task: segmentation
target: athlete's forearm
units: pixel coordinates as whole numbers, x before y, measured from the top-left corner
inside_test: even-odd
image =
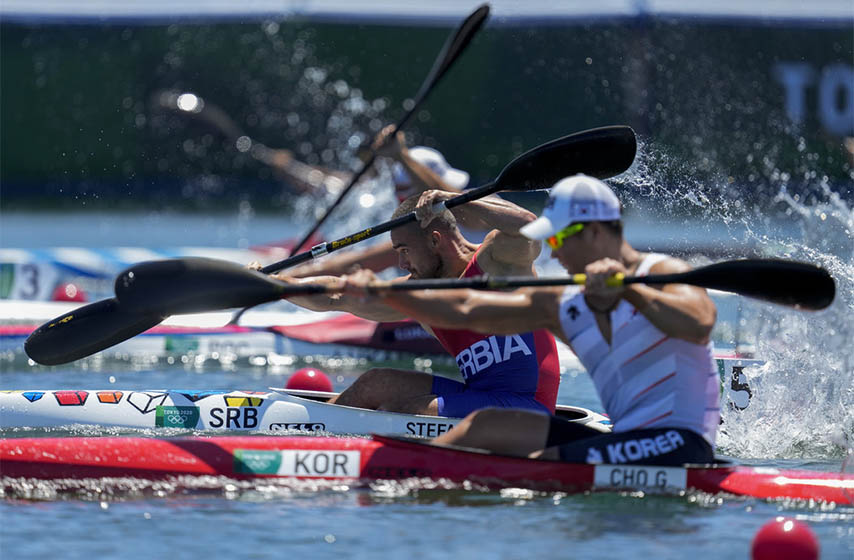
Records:
[[[654,325],[668,336],[704,345],[709,341],[716,317],[716,310],[713,302],[701,289],[684,286],[667,286],[663,291],[649,286],[635,284],[627,288],[623,297],[630,303]]]
[[[296,305],[314,311],[333,311],[342,310],[339,294],[318,294],[312,295],[287,296],[287,300]],[[300,278],[296,278],[284,273],[280,273],[272,277],[289,285],[331,285],[337,283],[339,279],[335,276],[315,276]]]
[[[459,189],[455,188],[443,181],[441,177],[429,168],[416,160],[409,154],[408,150],[404,149],[393,158],[402,164],[412,183],[412,195],[430,190],[438,190],[456,193],[460,192]]]
[[[462,328],[489,334],[513,334],[547,327],[546,322],[547,314],[537,313],[532,306],[527,293],[521,290],[510,293],[481,291],[464,289],[454,290],[423,290],[407,292],[389,292],[383,296],[383,300],[391,307],[422,323],[442,328]]]
[[[534,214],[523,208],[496,195],[492,195],[457,207],[452,210],[459,223],[467,227],[484,230],[496,229],[509,236],[522,237],[519,229],[536,219]]]
[[[282,177],[293,186],[302,192],[315,193],[323,187],[334,192],[342,189],[351,176],[348,172],[336,171],[321,167],[307,164],[295,159],[293,153],[287,150],[273,150],[265,159],[275,170]]]
[[[324,295],[291,297],[287,300],[301,307],[315,311],[339,311],[346,312],[364,319],[381,322],[388,321],[399,321],[407,318],[407,316],[391,306],[375,303],[364,303],[360,298],[344,294],[334,294],[328,296]]]
[[[391,321],[400,320],[407,318],[392,307],[385,305],[365,302],[360,297],[338,293],[298,296],[291,296],[286,299],[298,306],[314,311],[338,311],[347,312],[365,319],[376,321]],[[334,285],[340,283],[340,278],[336,276],[320,276],[301,278],[293,278],[289,276],[281,275],[276,278],[292,285],[314,284],[327,285]]]

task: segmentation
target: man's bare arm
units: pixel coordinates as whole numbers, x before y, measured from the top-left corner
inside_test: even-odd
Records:
[[[310,165],[297,160],[291,151],[283,149],[271,150],[265,160],[274,170],[277,175],[292,185],[299,191],[305,193],[317,193],[323,189],[333,192],[339,192],[351,178],[351,174],[344,171],[337,171],[317,166]]]
[[[708,344],[716,319],[716,306],[703,288],[681,284],[667,284],[660,289],[640,284],[633,284],[626,288],[623,297],[643,314],[654,325],[668,336],[700,344]],[[650,270],[650,274],[666,274],[683,272],[690,270],[690,266],[678,259],[668,259],[653,266]]]
[[[399,131],[395,137],[389,137],[394,129],[394,125],[388,125],[378,134],[374,141],[374,148],[380,156],[392,159],[401,164],[411,181],[409,185],[398,185],[399,196],[408,197],[430,190],[438,190],[459,193],[460,190],[448,184],[434,171],[411,156],[405,141],[405,134]]]
[[[535,258],[539,255],[541,243],[524,237],[519,230],[536,218],[532,213],[510,202],[494,197],[489,197],[458,206],[464,214],[475,216],[492,229],[482,244],[478,259],[481,266],[488,274],[505,274],[528,275],[532,274],[532,265]],[[414,212],[422,227],[427,227],[432,219],[440,212],[437,205],[453,198],[453,194],[435,190],[422,193],[416,205]]]
[[[465,328],[488,334],[512,334],[546,328],[563,339],[558,315],[561,287],[535,289],[525,288],[509,292],[493,292],[464,289],[452,290],[427,290],[391,292],[384,293],[380,297],[388,305],[420,322],[443,328]]]
[[[390,306],[375,301],[369,302],[360,297],[347,294],[334,293],[303,296],[293,296],[286,298],[291,302],[301,307],[315,311],[340,311],[347,312],[365,319],[376,321],[395,321],[405,319],[405,315]],[[317,284],[332,286],[338,286],[342,283],[341,278],[334,276],[321,276],[301,278],[295,278],[280,274],[273,277],[290,285]]]
[[[493,274],[531,275],[533,262],[540,254],[542,245],[540,241],[531,240],[520,233],[521,228],[537,218],[534,214],[515,204],[495,196],[491,196],[462,206],[484,224],[492,229],[485,239],[479,254],[479,263],[486,272]]]
[[[459,194],[460,190],[449,185],[437,174],[432,170],[419,162],[412,157],[404,146],[402,150],[394,156],[395,160],[401,163],[412,182],[407,191],[408,196],[429,190],[440,190]]]

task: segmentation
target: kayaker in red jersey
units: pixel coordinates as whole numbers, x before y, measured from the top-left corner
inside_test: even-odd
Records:
[[[607,185],[595,178],[579,175],[560,181],[553,189],[541,218],[521,228],[521,233],[532,240],[546,240],[554,256],[568,272],[587,274],[585,286],[529,288],[508,292],[488,292],[469,290],[443,290],[384,293],[378,300],[422,322],[443,327],[464,324],[476,331],[503,334],[545,328],[570,345],[592,378],[601,401],[613,424],[613,434],[604,434],[553,416],[523,411],[488,409],[475,412],[435,442],[485,449],[504,454],[593,463],[636,463],[656,465],[712,461],[719,419],[719,382],[710,336],[716,317],[716,308],[704,289],[683,285],[609,287],[605,280],[616,274],[635,275],[677,273],[690,269],[685,262],[664,255],[639,253],[623,238],[620,202]],[[350,293],[364,293],[365,285],[375,278],[364,271],[347,279]]]
[[[379,156],[392,162],[392,177],[395,194],[399,202],[428,190],[441,190],[457,194],[467,187],[469,182],[469,173],[453,168],[437,150],[422,146],[407,147],[404,132],[398,132],[396,136],[386,139],[394,130],[394,126],[390,125],[381,131],[375,139],[373,145]],[[335,253],[322,259],[314,260],[289,270],[289,276],[298,277],[345,274],[359,268],[381,271],[397,265],[398,258],[389,239],[375,244],[367,248],[356,248]]]
[[[456,360],[463,378],[461,382],[421,372],[384,368],[371,369],[361,376],[333,402],[342,405],[403,412],[460,417],[483,407],[512,407],[548,413],[554,411],[559,383],[559,365],[554,337],[545,330],[500,334],[482,334],[459,328],[464,322],[432,327],[429,322],[421,322]],[[454,196],[454,192],[430,190],[405,200],[395,212],[393,218],[415,212],[418,222],[391,231],[392,245],[398,257],[399,267],[408,273],[400,281],[410,278],[457,278],[487,273],[497,275],[530,275],[534,273],[533,262],[540,252],[540,244],[521,235],[520,228],[532,222],[536,216],[522,208],[493,195],[455,208],[453,212],[433,206]],[[346,311],[370,320],[391,321],[406,318],[406,314],[375,301],[367,303],[360,296],[339,295],[295,297],[288,300],[309,309]],[[471,242],[460,233],[458,222],[468,227],[491,230],[481,244]],[[292,283],[341,283],[340,277],[313,277],[297,279],[280,273],[278,279]]]

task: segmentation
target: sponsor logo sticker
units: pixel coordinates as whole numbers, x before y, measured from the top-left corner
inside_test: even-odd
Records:
[[[413,422],[406,422],[406,432],[411,435],[426,437],[434,437],[447,432],[454,427],[454,423],[424,422]]]
[[[314,422],[298,423],[300,422],[294,422],[290,423],[271,423],[267,429],[279,431],[295,430],[304,431],[325,431],[326,427],[324,423]]]
[[[155,427],[162,427],[187,428],[196,428],[200,417],[200,412],[197,406],[159,406],[156,408]]]
[[[240,474],[263,474],[294,477],[355,478],[359,476],[361,455],[359,451],[306,450],[285,450],[279,451],[257,450],[246,450],[236,449],[234,453],[234,472]]]
[[[191,352],[198,352],[200,345],[199,339],[189,336],[166,336],[164,344],[164,350],[167,352],[179,354],[185,354]]]
[[[282,461],[282,452],[278,451],[256,450],[242,450],[238,449],[234,451],[234,469],[236,473],[247,474],[278,474]]]
[[[402,341],[426,339],[432,339],[432,336],[427,333],[422,327],[417,325],[413,326],[399,327],[391,330],[391,341]]]
[[[687,469],[676,467],[663,467],[624,465],[609,465],[595,465],[594,470],[594,488],[634,489],[649,489],[662,490],[685,489],[687,485]]]

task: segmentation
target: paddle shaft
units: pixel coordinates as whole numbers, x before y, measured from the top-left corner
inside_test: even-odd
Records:
[[[826,308],[833,301],[835,293],[835,282],[826,270],[804,263],[771,259],[747,259],[717,263],[680,273],[626,277],[619,275],[610,278],[607,283],[615,287],[634,284],[658,285],[669,284],[686,284],[709,289],[715,289],[765,300],[775,303],[814,310]],[[369,286],[369,291],[405,291],[427,289],[497,289],[585,284],[587,278],[583,273],[562,277],[488,277],[424,279],[393,283],[385,282]],[[282,296],[336,292],[342,290],[331,286],[307,285],[282,285],[280,289]]]
[[[411,106],[396,125],[392,133],[385,138],[382,145],[376,148],[372,147],[368,158],[353,176],[335,200],[313,226],[295,246],[293,251],[299,251],[316,232],[375,161],[377,154],[377,149],[394,137],[412,117],[435,86],[453,64],[457,60],[478,30],[482,27],[489,14],[489,6],[485,4],[479,7],[471,14],[464,21],[455,32],[446,42],[435,63],[416,96]]]
[[[420,279],[401,282],[382,282],[366,286],[368,291],[374,293],[436,289],[466,289],[491,290],[526,287],[543,287],[565,285],[583,285],[586,281],[586,274],[575,274],[563,277],[493,276],[485,275],[463,278]],[[342,292],[340,286],[330,285],[310,284],[282,285],[280,289],[282,297]],[[679,275],[665,275],[668,281],[659,281],[659,276],[635,277],[626,277],[614,276],[609,279],[608,284],[614,286],[636,283],[673,283],[670,277]]]
[[[401,226],[418,221],[414,211],[408,214],[333,241],[320,243],[308,251],[294,255],[278,262],[266,266],[261,269],[262,273],[271,274],[290,267],[295,266],[384,233]],[[449,209],[497,192],[502,188],[498,182],[494,181],[477,188],[469,190],[449,200],[445,201],[444,206]]]

